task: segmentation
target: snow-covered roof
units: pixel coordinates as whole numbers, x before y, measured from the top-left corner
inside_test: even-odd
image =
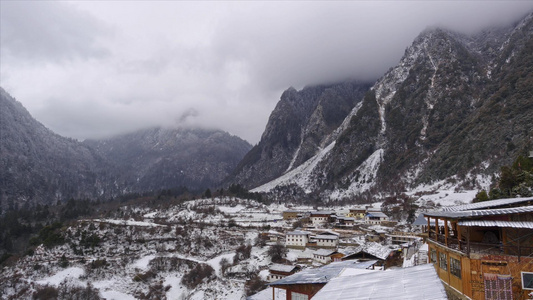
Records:
[[[269,229],[268,234],[273,235],[283,235],[283,234],[274,230],[270,230]]]
[[[288,273],[293,271],[296,267],[297,266],[290,265],[274,264],[268,269],[271,271],[275,271]]]
[[[378,211],[370,211],[366,214],[369,216],[374,217],[384,218],[388,218],[388,216],[382,212]]]
[[[337,251],[325,249],[320,249],[313,252],[313,254],[321,256],[329,256],[335,253],[337,253]]]
[[[312,215],[310,216],[317,215],[331,215],[336,213],[333,211],[315,211],[310,213]]]
[[[460,211],[441,211],[427,212],[423,214],[426,216],[434,217],[455,218],[468,218],[486,216],[502,215],[511,214],[528,213],[533,212],[533,206],[525,206],[521,207],[510,208],[496,209],[476,210]]]
[[[301,213],[301,211],[297,210],[290,209],[288,210],[283,211],[283,213]]]
[[[413,223],[412,225],[417,226],[422,226],[420,225],[426,226],[427,224],[427,218],[423,216],[425,215],[422,212]],[[434,225],[435,224],[435,220],[434,219],[430,219],[430,225]],[[439,220],[439,225],[444,225],[444,221],[443,220]]]
[[[518,228],[533,229],[533,222],[508,221],[500,221],[478,220],[470,220],[468,221],[462,221],[458,222],[458,225],[468,227],[495,227],[514,228]]]
[[[366,269],[370,267],[376,263],[374,259],[373,261],[359,262],[352,261],[334,262],[327,265],[319,268],[307,269],[286,277],[277,281],[270,283],[271,286],[289,285],[296,284],[321,284],[329,282],[333,278],[338,276],[341,272],[347,268]]]
[[[425,299],[427,300],[448,299],[442,283],[439,278],[432,263],[418,266],[399,269],[393,269],[386,271],[378,271],[350,276],[343,276],[337,277],[329,281],[313,298],[315,300],[328,300],[335,299],[339,300],[348,299]]]
[[[297,230],[294,231],[288,232],[287,231],[286,235],[310,235],[311,233],[312,232]]]
[[[317,235],[313,238],[318,239],[322,239],[333,240],[337,240],[339,237],[335,235],[329,235],[319,234],[321,235]]]
[[[457,211],[474,210],[483,209],[502,206],[522,203],[524,202],[533,201],[533,197],[527,197],[525,198],[510,198],[493,200],[461,205],[444,207],[441,209],[444,211]]]
[[[370,242],[368,243],[367,243],[363,246],[358,248],[351,254],[350,254],[346,256],[357,254],[363,252],[384,260],[386,259],[393,250],[391,250],[388,246],[384,246],[378,243],[374,242]]]
[[[324,231],[322,231],[318,234],[321,235],[331,235],[340,236],[340,234],[336,232],[328,230]]]
[[[357,211],[362,210],[366,211],[366,207],[353,207],[348,210],[352,211],[356,211],[357,209]]]

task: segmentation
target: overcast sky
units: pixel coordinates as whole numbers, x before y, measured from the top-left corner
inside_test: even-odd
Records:
[[[210,1],[200,2],[168,1],[80,1],[76,2],[42,1],[2,1],[0,7],[0,85],[25,106],[35,118],[57,133],[82,140],[86,138],[99,138],[153,126],[199,126],[226,130],[253,143],[258,142],[271,112],[283,91],[291,86],[300,89],[306,85],[350,79],[373,81],[397,63],[414,38],[427,27],[440,26],[469,33],[488,26],[509,24],[533,10],[533,1],[373,1],[305,2],[301,1],[235,2]]]

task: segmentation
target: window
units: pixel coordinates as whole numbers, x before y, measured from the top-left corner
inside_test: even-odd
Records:
[[[308,295],[303,294],[294,292],[291,292],[291,298],[294,300],[307,300],[309,299]]]
[[[490,300],[513,300],[512,293],[512,279],[510,275],[504,275],[485,273],[484,275],[485,295],[485,299]]]
[[[437,261],[437,254],[436,249],[431,249],[430,260],[431,258],[431,263],[436,263]]]
[[[521,272],[522,284],[522,289],[527,290],[533,290],[533,272]]]
[[[446,270],[447,270],[447,254],[445,253],[439,253],[439,265],[441,269]]]
[[[457,259],[450,257],[450,273],[455,276],[459,278],[461,278],[461,261]]]

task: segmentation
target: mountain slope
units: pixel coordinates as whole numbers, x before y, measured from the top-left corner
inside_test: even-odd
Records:
[[[253,187],[267,182],[297,167],[310,158],[317,154],[324,146],[330,142],[331,136],[357,103],[361,101],[364,94],[369,88],[369,84],[354,82],[347,82],[339,84],[314,86],[307,87],[300,91],[291,88],[285,91],[270,117],[260,141],[244,158],[230,177],[226,179],[226,183],[238,182],[248,187]]]
[[[246,141],[221,131],[193,130],[148,129],[102,141],[87,141],[83,143],[57,135],[35,120],[21,104],[0,88],[0,209],[15,208],[27,205],[54,203],[72,198],[79,199],[105,199],[132,192],[146,192],[183,187],[194,189],[203,189],[214,186],[229,174],[251,147]]]
[[[0,88],[0,191],[1,207],[13,207],[36,203],[54,203],[59,200],[71,198],[94,198],[104,194],[111,194],[115,192],[114,187],[109,184],[114,179],[105,172],[109,166],[102,157],[97,154],[90,148],[74,140],[65,138],[53,133],[31,117],[27,110],[17,101]]]
[[[372,191],[387,192],[403,191],[407,188],[446,179],[458,180],[464,186],[473,187],[477,186],[476,175],[492,175],[504,164],[509,164],[518,154],[532,148],[533,99],[531,91],[533,27],[532,17],[529,15],[514,27],[491,29],[472,36],[467,36],[437,28],[428,30],[420,34],[406,51],[399,64],[386,73],[365,96],[363,101],[348,116],[341,127],[324,140],[335,141],[327,152],[313,158],[312,169],[307,168],[303,176],[292,173],[258,188],[254,191],[274,191],[279,195],[312,193],[322,198],[347,199]]]
[[[120,179],[126,182],[126,189],[130,192],[144,191],[173,188],[183,186],[194,189],[203,189],[214,186],[222,181],[234,168],[251,147],[246,141],[222,131],[193,129],[170,129],[154,128],[123,135],[106,140],[96,141],[85,141],[86,144],[97,150],[99,154],[114,162],[120,172]]]

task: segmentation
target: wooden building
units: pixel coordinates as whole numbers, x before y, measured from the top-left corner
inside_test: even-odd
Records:
[[[447,286],[450,291],[463,298],[467,297],[474,300],[489,299],[528,299],[527,294],[532,291],[523,289],[522,272],[533,272],[533,206],[520,206],[507,208],[455,211],[429,212],[424,214],[428,221],[428,233],[429,259],[434,265],[440,278]],[[527,201],[520,202],[515,199],[507,199],[510,201],[500,201],[495,203],[480,205],[480,207],[495,205],[499,207],[527,203]]]
[[[302,212],[297,210],[286,210],[282,212],[282,216],[284,220],[292,220],[297,219],[301,217],[302,217]]]

